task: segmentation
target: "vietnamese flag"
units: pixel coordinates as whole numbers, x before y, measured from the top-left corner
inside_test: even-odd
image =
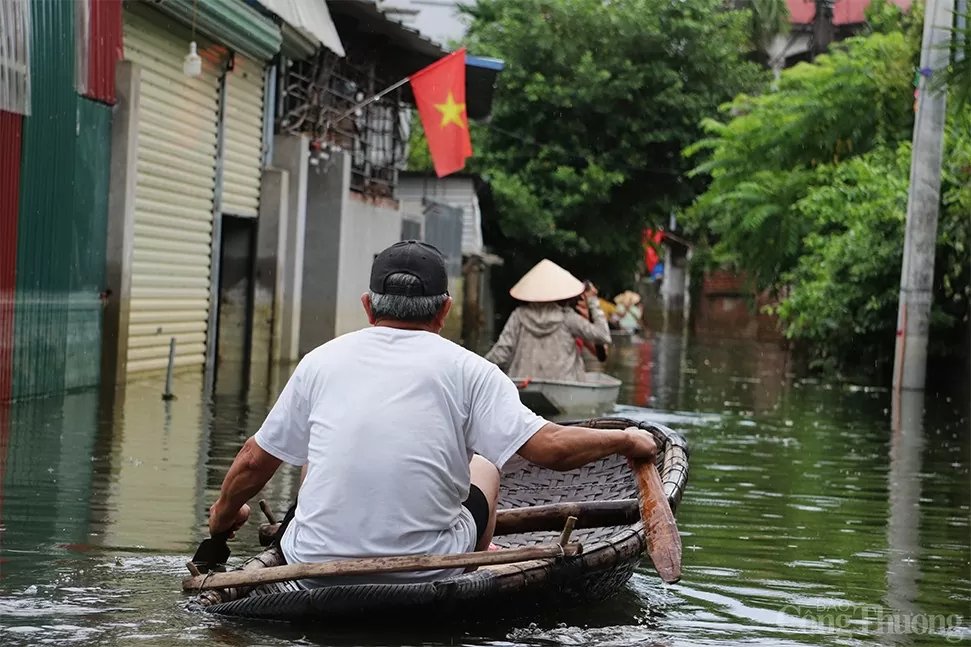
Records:
[[[463,48],[448,55],[410,76],[410,82],[437,176],[443,177],[464,168],[466,159],[473,154],[466,112],[466,49]]]

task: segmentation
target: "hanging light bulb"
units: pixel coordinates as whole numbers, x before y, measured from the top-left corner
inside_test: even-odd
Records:
[[[195,41],[190,42],[190,49],[189,53],[184,60],[184,74],[189,77],[197,77],[201,74],[202,64],[201,58],[197,52],[197,45]]]

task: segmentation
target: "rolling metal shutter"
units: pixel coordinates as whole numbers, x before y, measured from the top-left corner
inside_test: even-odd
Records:
[[[261,180],[264,94],[264,65],[236,55],[233,70],[227,73],[225,124],[225,138],[222,195],[222,214],[257,218],[258,212]]]
[[[211,59],[202,51],[203,73],[195,79],[183,75],[183,58],[189,50],[188,38],[126,9],[124,25],[125,58],[141,65],[141,84],[130,311],[127,363],[128,374],[166,368],[170,337],[177,337],[175,366],[204,366],[210,290],[210,266],[218,124],[219,70]]]

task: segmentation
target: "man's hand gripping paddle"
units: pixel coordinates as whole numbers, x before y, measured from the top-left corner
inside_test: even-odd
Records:
[[[223,570],[232,552],[227,543],[232,534],[233,530],[228,530],[210,537],[202,541],[191,561],[200,573]]]

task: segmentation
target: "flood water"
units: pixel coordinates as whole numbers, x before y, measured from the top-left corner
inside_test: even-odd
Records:
[[[174,402],[161,401],[162,379],[130,385],[123,399],[105,403],[97,393],[79,393],[0,409],[0,427],[3,431],[0,588],[0,642],[4,645],[180,645],[202,640],[209,645],[787,645],[918,645],[971,644],[971,437],[966,386],[901,402],[898,429],[889,391],[860,384],[830,383],[796,377],[786,355],[772,345],[656,334],[626,348],[615,348],[606,370],[625,380],[617,414],[657,421],[683,432],[691,448],[689,483],[677,517],[684,548],[684,575],[681,583],[664,587],[647,561],[620,595],[601,606],[556,616],[457,627],[444,625],[404,631],[381,629],[379,621],[353,632],[222,620],[188,613],[180,586],[187,561],[206,532],[206,513],[240,444],[257,429],[286,376],[258,379],[245,397],[225,377],[212,398],[204,398],[201,376],[177,377]],[[295,494],[297,469],[284,467],[261,495],[282,512]],[[234,559],[256,551],[256,523],[249,524],[232,544]]]

